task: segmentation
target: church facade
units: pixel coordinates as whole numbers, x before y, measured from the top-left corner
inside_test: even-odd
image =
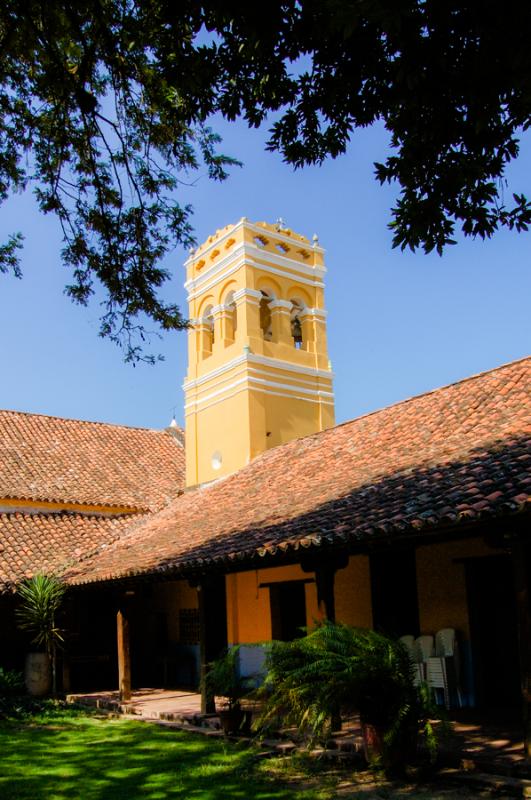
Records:
[[[323,250],[318,245],[282,226],[242,220],[213,234],[186,262],[190,321],[188,370],[185,382],[185,449],[180,431],[128,433],[110,426],[2,412],[0,434],[4,444],[1,573],[4,595],[0,608],[9,621],[17,580],[43,569],[59,573],[70,586],[66,608],[65,688],[112,688],[118,681],[124,697],[134,685],[197,685],[201,669],[227,644],[242,644],[242,670],[252,673],[260,669],[260,642],[291,638],[324,618],[416,637],[448,628],[456,630],[461,652],[460,703],[490,708],[527,703],[530,689],[529,616],[531,443],[529,425],[531,358],[519,361],[335,426],[332,376],[327,349]],[[16,663],[24,643],[8,621],[6,666]],[[58,456],[65,429],[71,430],[70,454]],[[54,435],[40,436],[47,425]]]

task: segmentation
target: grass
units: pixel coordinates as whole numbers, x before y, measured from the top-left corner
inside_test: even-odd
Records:
[[[30,717],[25,714],[16,719],[0,721],[0,799],[7,800],[160,800],[175,798],[195,800],[226,800],[232,798],[267,800],[329,800],[336,797],[369,800],[404,798],[411,800],[445,800],[473,796],[463,791],[448,791],[405,784],[392,784],[366,772],[353,774],[351,770],[333,768],[303,757],[265,760],[256,758],[257,750],[233,743],[145,723],[93,715],[71,709],[55,708],[51,705]]]
[[[203,800],[219,800],[229,798],[255,798],[259,800],[317,799],[325,796],[319,790],[299,791],[264,774],[254,751],[234,744],[134,721],[48,711],[29,720],[0,721],[0,797],[4,800],[69,800],[80,798],[87,800],[158,800],[164,798],[195,798]]]

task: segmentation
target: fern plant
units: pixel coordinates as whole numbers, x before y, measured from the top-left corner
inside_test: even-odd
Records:
[[[265,729],[279,718],[293,724],[313,741],[328,733],[331,718],[339,706],[344,713],[359,711],[362,720],[382,731],[385,749],[388,753],[422,733],[428,748],[433,755],[437,746],[434,729],[430,721],[433,711],[429,692],[417,690],[414,684],[412,666],[406,649],[400,642],[377,632],[326,621],[303,637],[292,642],[272,642],[266,660],[267,674],[261,693],[266,703],[256,726],[260,729]]]
[[[62,602],[66,588],[60,580],[51,575],[38,574],[33,577],[22,582],[18,587],[17,592],[22,601],[16,611],[17,622],[20,629],[33,633],[32,642],[43,648],[50,660],[52,671],[52,691],[56,695],[56,658],[57,648],[64,642],[61,630],[56,623],[56,616]]]

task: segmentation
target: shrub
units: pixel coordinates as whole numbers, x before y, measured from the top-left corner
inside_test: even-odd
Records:
[[[0,666],[0,698],[13,697],[11,696],[20,695],[24,690],[24,681],[22,673],[14,670],[10,671],[4,669]]]
[[[0,719],[32,721],[42,723],[59,718],[66,720],[82,716],[101,714],[99,710],[86,708],[81,706],[50,698],[37,698],[27,695],[15,695],[8,697],[0,697]]]

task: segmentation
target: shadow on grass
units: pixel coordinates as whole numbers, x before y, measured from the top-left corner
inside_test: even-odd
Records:
[[[67,721],[48,719],[45,724],[6,722],[0,724],[0,797],[4,800],[69,800],[80,797],[84,800],[155,800],[178,797],[218,800],[229,798],[256,798],[262,800],[284,800],[303,797],[303,793],[259,777],[253,753],[238,746],[147,724],[121,720],[82,718]],[[305,800],[317,797],[313,792],[305,791]]]

